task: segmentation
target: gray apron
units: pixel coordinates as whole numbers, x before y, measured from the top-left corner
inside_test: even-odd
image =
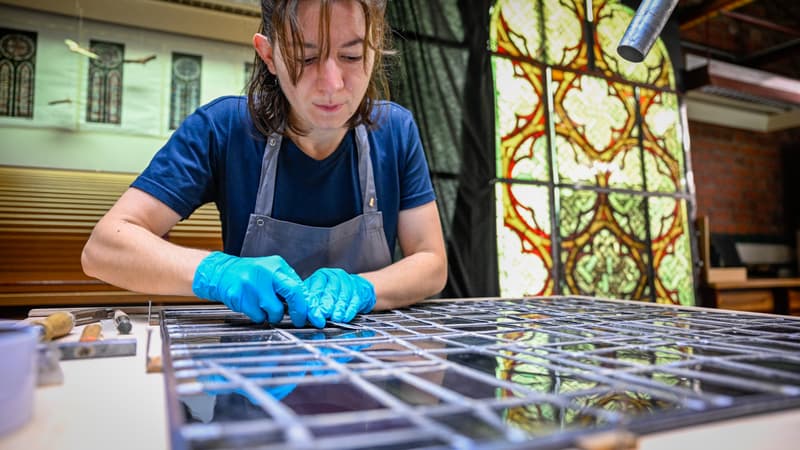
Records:
[[[268,138],[262,163],[259,188],[254,211],[250,216],[240,256],[257,256],[280,255],[290,264],[303,279],[320,267],[340,268],[350,273],[361,273],[379,269],[391,264],[391,258],[383,227],[382,214],[378,209],[370,148],[365,127],[359,125],[355,130],[358,155],[358,166],[360,186],[363,199],[363,214],[332,227],[315,227],[275,219],[271,217],[273,207],[278,156],[282,138],[280,134],[273,134]]]

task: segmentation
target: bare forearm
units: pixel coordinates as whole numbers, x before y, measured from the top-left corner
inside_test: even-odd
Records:
[[[192,295],[192,280],[198,264],[210,252],[177,246],[157,236],[141,226],[122,220],[103,220],[94,230],[82,253],[81,261],[86,274],[122,288],[143,293],[169,295]]]
[[[447,274],[446,260],[437,254],[429,252],[420,252],[409,256],[381,270],[362,274],[362,276],[372,282],[375,288],[377,300],[374,310],[383,310],[402,307],[415,303],[439,292],[443,289]]]

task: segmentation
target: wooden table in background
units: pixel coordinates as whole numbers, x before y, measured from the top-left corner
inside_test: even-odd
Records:
[[[715,282],[709,283],[701,288],[705,306],[718,308],[757,312],[800,315],[800,278],[755,278],[742,281]]]

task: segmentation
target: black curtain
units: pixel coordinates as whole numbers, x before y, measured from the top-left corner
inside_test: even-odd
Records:
[[[489,11],[494,0],[390,0],[387,6],[387,17],[393,30],[394,47],[398,52],[389,71],[393,100],[412,111],[417,121],[431,171],[447,245],[449,264],[448,283],[441,297],[464,297],[495,296],[499,294],[497,264],[494,187],[491,180],[495,177],[494,119],[494,100],[488,44],[489,32]]]

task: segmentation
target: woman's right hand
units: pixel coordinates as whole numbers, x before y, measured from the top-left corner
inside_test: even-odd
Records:
[[[276,255],[264,257],[238,257],[219,252],[213,252],[200,262],[195,272],[192,287],[194,294],[201,298],[222,302],[234,311],[243,313],[255,322],[261,323],[268,319],[273,324],[280,322],[284,314],[284,305],[279,296],[285,300],[291,320],[296,327],[302,327],[306,324],[308,291],[302,280],[291,266],[281,257]]]

